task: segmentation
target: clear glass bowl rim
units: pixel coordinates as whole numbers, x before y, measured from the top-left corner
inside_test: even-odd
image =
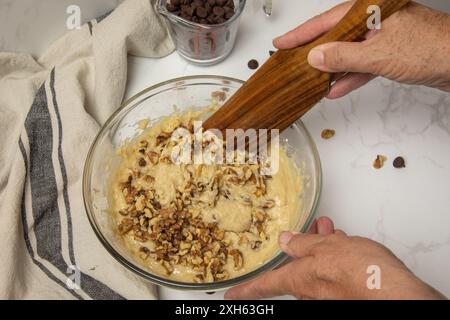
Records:
[[[112,114],[101,128],[91,145],[87,155],[83,171],[82,190],[84,206],[89,222],[97,237],[108,253],[127,269],[133,272],[151,283],[170,288],[180,290],[202,291],[207,292],[221,290],[237,285],[255,278],[265,272],[272,270],[286,261],[288,257],[285,253],[281,252],[274,257],[269,261],[252,271],[241,276],[223,281],[210,283],[187,283],[171,280],[151,273],[138,266],[121,255],[109,242],[105,237],[96,223],[91,205],[89,192],[90,188],[90,180],[93,157],[98,142],[108,131],[111,123],[115,121],[118,115],[128,107],[135,107],[139,104],[133,104],[136,100],[150,92],[171,84],[184,86],[184,82],[202,80],[201,84],[207,85],[208,84],[217,85],[213,81],[229,82],[241,85],[246,82],[235,78],[215,75],[195,75],[176,78],[165,81],[149,87],[136,94],[122,103],[120,107]],[[304,134],[312,151],[316,169],[315,175],[317,186],[311,210],[300,232],[306,232],[311,225],[315,217],[322,190],[322,169],[319,154],[315,143],[302,121],[299,119],[295,123]],[[187,86],[199,84],[189,84],[188,82]]]

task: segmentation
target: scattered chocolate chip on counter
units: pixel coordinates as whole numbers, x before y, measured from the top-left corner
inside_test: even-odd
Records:
[[[330,139],[335,136],[335,130],[331,129],[324,129],[321,134],[321,137],[326,140]]]
[[[270,56],[272,56],[275,52],[276,51],[270,50],[269,53]]]
[[[401,168],[405,168],[406,166],[405,159],[403,157],[399,156],[400,157],[395,158],[393,162],[393,166],[396,168],[400,169]]]
[[[209,25],[220,24],[225,22],[235,15],[235,6],[233,0],[172,0],[167,3],[166,7],[168,11],[186,20],[201,24]]]
[[[384,165],[384,164],[387,159],[385,156],[381,155],[377,155],[377,157],[373,163],[373,167],[376,169],[381,169]]]
[[[248,67],[252,70],[254,70],[258,68],[259,66],[259,64],[257,60],[253,59],[248,62]]]

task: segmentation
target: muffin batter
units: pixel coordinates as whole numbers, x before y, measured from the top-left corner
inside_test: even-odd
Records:
[[[138,137],[118,150],[121,161],[112,182],[111,189],[112,212],[117,224],[117,230],[134,256],[153,273],[181,282],[214,282],[236,277],[254,270],[272,258],[278,251],[277,239],[280,232],[294,227],[299,217],[300,206],[301,178],[299,172],[287,156],[285,150],[280,149],[279,171],[273,176],[260,175],[262,164],[232,164],[214,165],[174,164],[171,158],[172,150],[181,142],[171,139],[172,133],[178,128],[185,128],[193,135],[193,122],[200,114],[192,113],[173,116],[146,130]]]

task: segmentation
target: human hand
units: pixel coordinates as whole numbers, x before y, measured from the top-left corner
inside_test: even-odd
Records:
[[[280,235],[279,242],[282,250],[295,259],[287,264],[256,279],[228,290],[225,299],[260,299],[288,294],[303,299],[445,299],[444,296],[414,276],[398,258],[384,246],[365,238],[347,236],[343,231],[335,230],[332,221],[327,218],[319,218],[313,225],[309,234],[297,234],[289,232],[285,232]],[[368,275],[367,268],[372,265],[379,266],[381,273],[381,288],[370,290],[367,286]]]
[[[396,81],[408,84],[423,85],[440,89],[446,91],[450,91],[450,63],[448,59],[450,55],[450,15],[412,2],[382,22],[381,30],[371,30],[365,36],[362,42],[334,42],[321,45],[311,50],[308,57],[308,61],[313,67],[326,72],[336,73],[339,80],[333,85],[327,97],[332,99],[341,97],[369,82],[377,76],[381,76]],[[347,12],[352,6],[353,1],[343,3],[311,19],[297,28],[274,40],[275,47],[282,49],[288,49],[303,45],[312,41],[332,28]],[[348,73],[342,78],[343,73]]]

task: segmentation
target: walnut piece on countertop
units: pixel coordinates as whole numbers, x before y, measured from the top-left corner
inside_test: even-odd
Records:
[[[376,169],[381,169],[384,165],[384,164],[387,159],[388,158],[382,155],[377,155],[377,156],[373,163],[373,167]]]

